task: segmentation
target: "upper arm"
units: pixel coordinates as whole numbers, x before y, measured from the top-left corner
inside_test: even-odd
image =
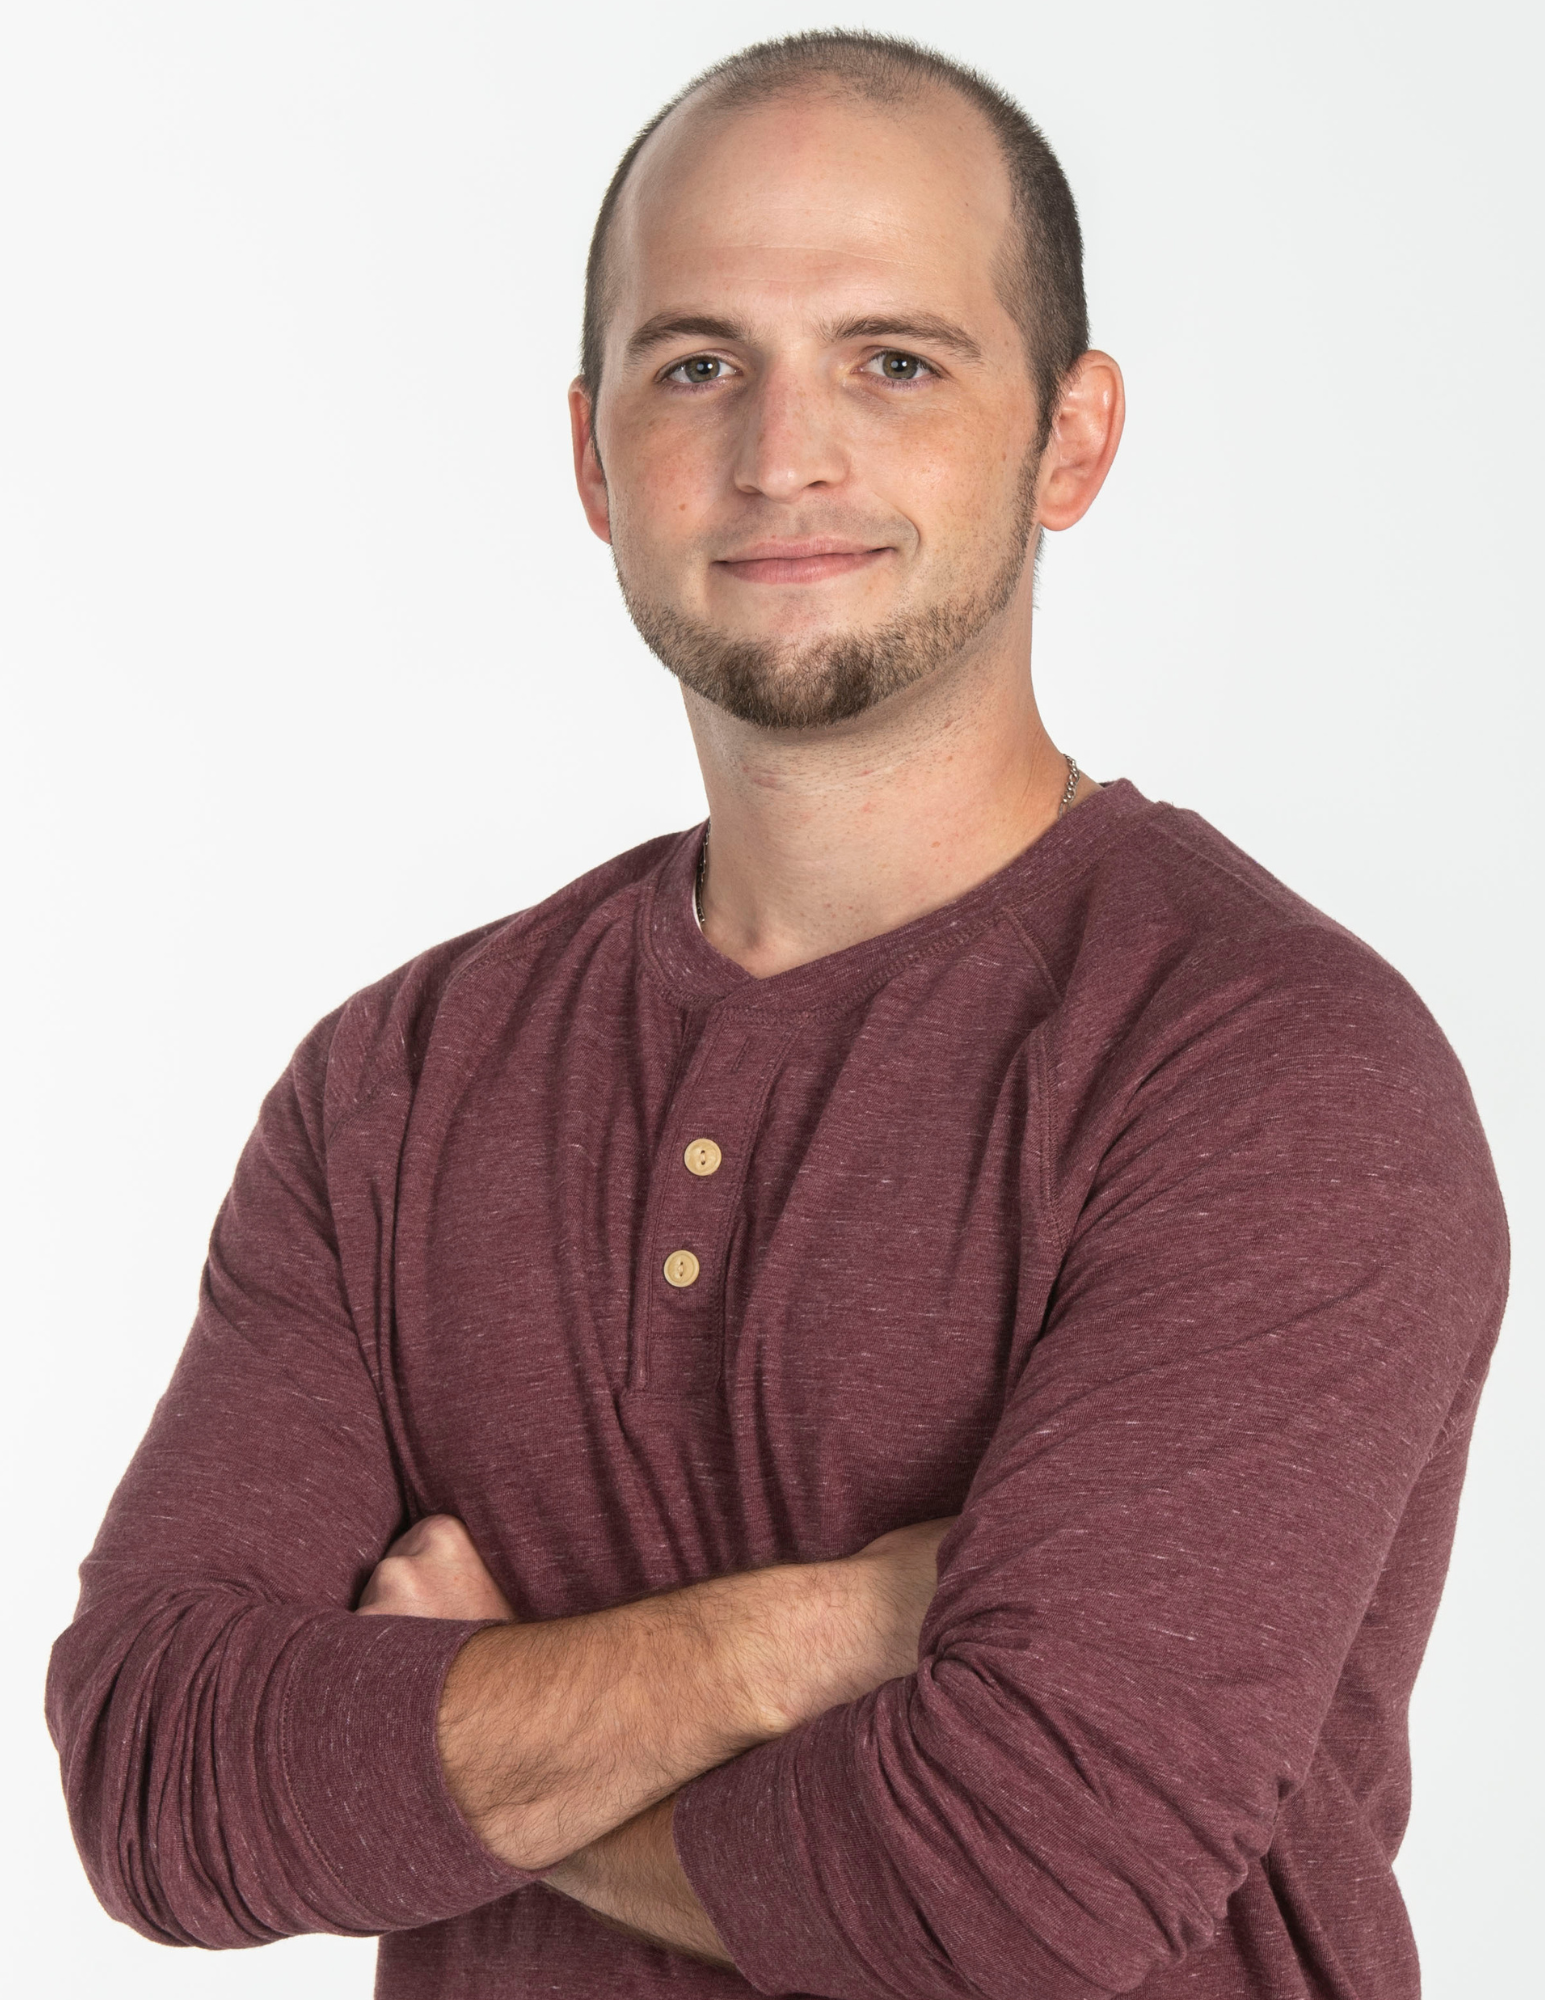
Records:
[[[266,1100],[213,1229],[194,1326],[83,1571],[84,1605],[132,1577],[224,1582],[276,1599],[346,1607],[401,1520],[403,1499],[380,1404],[348,1296],[333,1215],[322,1134],[329,1022],[310,1037]]]

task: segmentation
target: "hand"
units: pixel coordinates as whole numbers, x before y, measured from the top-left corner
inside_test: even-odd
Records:
[[[420,1520],[391,1546],[368,1580],[357,1607],[361,1615],[386,1615],[514,1622],[515,1614],[480,1557],[463,1524],[450,1515],[431,1515]]]

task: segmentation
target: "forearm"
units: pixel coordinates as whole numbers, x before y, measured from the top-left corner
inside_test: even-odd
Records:
[[[855,1694],[884,1674],[888,1635],[878,1630],[865,1570],[848,1562],[780,1567],[710,1582],[584,1617],[490,1628],[466,1644],[447,1677],[439,1718],[439,1748],[449,1788],[465,1817],[491,1851],[516,1868],[545,1869],[635,1816],[697,1775]]]
[[[599,1917],[655,1944],[725,1966],[733,1963],[676,1857],[672,1834],[675,1799],[660,1802],[558,1865],[543,1877],[548,1886],[583,1904]]]

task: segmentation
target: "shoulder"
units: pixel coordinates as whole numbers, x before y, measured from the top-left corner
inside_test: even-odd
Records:
[[[1411,985],[1375,951],[1287,888],[1194,815],[1156,806],[1130,813],[1045,922],[1040,947],[1060,996],[1049,1024],[1049,1192],[1057,1235],[1078,1266],[1071,1282],[1201,1284],[1213,1305],[1235,1299],[1241,1286],[1268,1287],[1287,1311],[1364,1290],[1386,1302],[1390,1334],[1421,1341],[1449,1363],[1489,1352],[1507,1288],[1508,1230],[1489,1150],[1461,1064]]]
[[[1195,813],[1142,802],[1118,821],[1110,838],[1053,909],[1029,915],[1059,1000],[1060,1028],[1076,1045],[1095,1035],[1109,1052],[1124,1042],[1172,1043],[1213,1025],[1243,1033],[1270,1016],[1298,1020],[1307,1034],[1337,1028],[1349,1044],[1398,1030],[1444,1063],[1454,1059],[1422,1001],[1399,972],[1363,941],[1297,894]]]
[[[288,1078],[307,1105],[318,1146],[358,1110],[388,1091],[409,1098],[430,1044],[448,1016],[472,1006],[513,1004],[522,987],[589,930],[628,951],[640,894],[684,836],[672,833],[644,843],[574,880],[541,903],[431,947],[356,994],[318,1023],[296,1052]]]
[[[1043,923],[1039,944],[1059,997],[1050,1033],[1064,1159],[1081,1158],[1088,1173],[1112,1147],[1198,1154],[1213,1142],[1251,1146],[1265,1158],[1373,1157],[1495,1199],[1490,1158],[1463,1070],[1432,1015],[1403,976],[1369,946],[1303,899],[1193,813],[1147,805],[1125,814],[1111,839]]]

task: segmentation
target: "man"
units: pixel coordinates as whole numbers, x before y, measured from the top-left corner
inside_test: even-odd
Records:
[[[80,1613],[56,1650],[49,1703],[84,1861],[106,1906],[152,1938],[225,1947],[311,1929],[380,1933],[383,1994],[813,1993],[839,1996],[1414,1995],[1415,1955],[1391,1869],[1408,1802],[1404,1709],[1441,1586],[1472,1418],[1503,1302],[1506,1234],[1485,1145],[1454,1057],[1399,977],[1191,816],[1088,779],[1048,741],[1029,682],[1034,550],[1092,504],[1120,439],[1120,372],[1087,344],[1076,217],[1059,169],[1034,128],[983,82],[905,44],[831,34],[754,48],[694,84],[626,156],[598,219],[573,416],[578,487],[642,633],[682,683],[710,806],[709,825],[622,856],[530,912],[427,953],[320,1024],[269,1099],[213,1235],[198,1324],[86,1567]]]

